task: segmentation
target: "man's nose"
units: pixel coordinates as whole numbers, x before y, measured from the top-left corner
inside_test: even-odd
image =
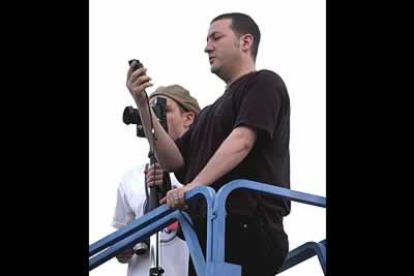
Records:
[[[204,50],[205,53],[210,53],[214,50],[213,49],[212,43],[207,42],[207,43]]]

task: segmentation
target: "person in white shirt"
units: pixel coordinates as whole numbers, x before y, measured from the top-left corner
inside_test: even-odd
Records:
[[[117,191],[117,201],[114,215],[112,225],[118,229],[123,227],[133,220],[143,215],[145,207],[147,203],[145,181],[146,178],[148,186],[163,185],[163,171],[159,165],[152,166],[147,170],[145,169],[146,165],[143,164],[128,171],[123,177]],[[166,116],[168,128],[168,133],[172,139],[176,139],[182,136],[189,128],[194,121],[200,110],[197,100],[191,96],[189,92],[184,88],[178,85],[172,85],[158,88],[149,96],[150,101],[158,97],[163,97],[167,99],[166,112]],[[187,275],[188,269],[188,261],[189,255],[186,243],[177,236],[177,231],[178,223],[174,223],[159,232],[160,242],[160,265],[165,271],[165,276],[182,276]],[[149,249],[143,254],[134,254],[134,250],[131,248],[116,256],[120,263],[128,263],[127,276],[148,276],[150,264],[149,255]],[[171,182],[171,187],[182,187],[173,174],[170,174]]]

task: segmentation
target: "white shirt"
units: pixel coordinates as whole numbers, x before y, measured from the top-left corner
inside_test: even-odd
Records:
[[[140,217],[144,214],[144,204],[146,200],[145,185],[145,175],[144,173],[145,165],[142,165],[127,172],[123,177],[118,189],[116,206],[112,224],[116,228],[121,228],[133,220]],[[160,244],[160,265],[164,270],[164,276],[186,276],[188,269],[188,259],[189,255],[186,242],[177,237],[175,231],[169,234],[164,230],[159,232]],[[147,253],[142,255],[133,255],[128,264],[127,276],[148,276],[150,263],[149,258],[149,249]],[[170,174],[171,181],[171,185],[179,187],[182,186],[177,180],[173,174]]]

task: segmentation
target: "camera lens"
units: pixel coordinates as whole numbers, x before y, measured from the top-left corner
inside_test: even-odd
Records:
[[[128,125],[131,124],[141,124],[138,110],[133,108],[132,106],[129,106],[125,108],[123,114],[123,122]]]

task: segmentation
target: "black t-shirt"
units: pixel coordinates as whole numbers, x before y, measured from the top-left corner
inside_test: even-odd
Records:
[[[255,145],[247,156],[241,163],[211,185],[217,191],[225,184],[236,179],[245,179],[283,187],[290,188],[290,163],[289,146],[290,124],[290,102],[286,87],[282,79],[274,72],[267,70],[260,70],[243,76],[236,80],[215,103],[204,108],[190,128],[176,143],[183,157],[185,165],[180,171],[175,173],[177,178],[181,183],[186,184],[190,182],[198,175],[233,129],[239,126],[247,126],[257,131],[257,139]],[[268,223],[276,223],[282,220],[282,216],[287,215],[290,211],[290,202],[274,197],[258,194],[252,191],[235,191],[229,197],[227,204],[227,213],[232,214],[263,216]],[[204,213],[205,203],[201,200],[190,206],[190,215],[197,216]]]

